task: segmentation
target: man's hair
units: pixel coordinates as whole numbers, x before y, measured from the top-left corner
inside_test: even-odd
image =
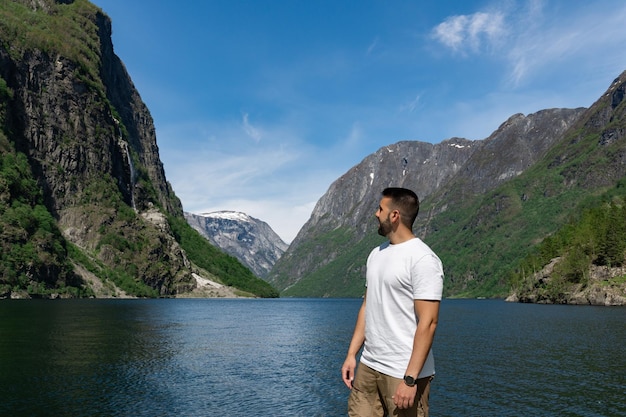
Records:
[[[412,228],[419,211],[419,199],[415,192],[408,189],[396,187],[390,187],[383,190],[382,193],[383,197],[389,197],[391,200],[392,208],[399,211],[401,215],[401,220],[404,225],[410,229]]]

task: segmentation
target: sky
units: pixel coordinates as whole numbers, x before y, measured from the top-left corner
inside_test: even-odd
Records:
[[[626,3],[622,0],[413,0],[214,0],[192,1],[150,0],[91,0],[112,19],[114,52],[120,57],[154,120],[160,155],[167,178],[186,211],[195,214],[224,210],[240,211],[268,223],[285,242],[290,243],[310,216],[315,204],[335,180],[381,147],[405,140],[439,143],[451,137],[484,140],[514,113],[530,114],[546,108],[590,107],[626,68]]]

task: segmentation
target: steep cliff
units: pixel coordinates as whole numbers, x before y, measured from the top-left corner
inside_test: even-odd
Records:
[[[26,155],[31,174],[40,186],[42,203],[53,217],[64,238],[71,243],[65,250],[68,261],[83,268],[74,269],[73,274],[82,274],[85,269],[137,295],[168,296],[192,290],[196,285],[192,265],[171,227],[173,219],[183,219],[182,206],[166,180],[158,149],[153,121],[123,65],[112,49],[110,19],[99,9],[87,1],[20,0],[3,2],[0,6],[0,78],[4,93],[2,97],[2,129],[7,139],[4,154]],[[3,287],[31,291],[24,287],[47,280],[42,274],[29,272],[26,259],[22,264],[17,263],[15,277],[2,277]],[[48,285],[40,291],[54,291],[55,285]]]

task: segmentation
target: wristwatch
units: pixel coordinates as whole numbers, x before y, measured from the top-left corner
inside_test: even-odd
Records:
[[[415,386],[416,382],[417,382],[416,379],[409,375],[405,375],[404,378],[404,382],[407,386],[411,387]]]

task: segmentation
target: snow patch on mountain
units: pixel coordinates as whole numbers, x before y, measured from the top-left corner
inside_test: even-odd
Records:
[[[190,225],[213,244],[230,255],[235,257],[256,275],[261,278],[265,278],[278,260],[286,250],[288,246],[271,228],[267,223],[243,213],[234,211],[220,211],[207,213],[195,214],[185,212],[185,218]]]

